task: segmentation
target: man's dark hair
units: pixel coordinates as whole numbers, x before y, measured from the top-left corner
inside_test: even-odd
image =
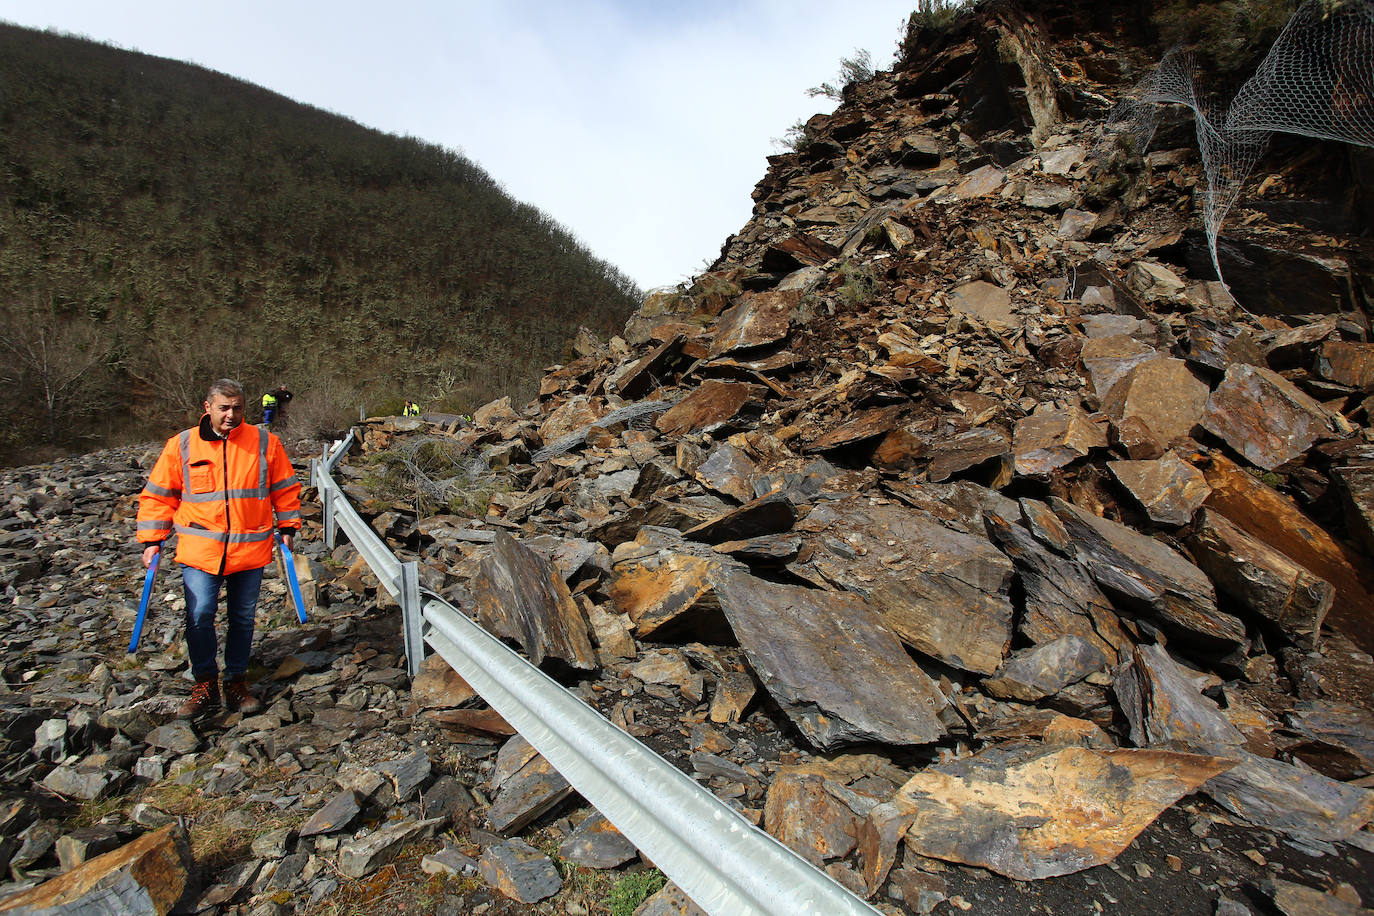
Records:
[[[228,397],[237,397],[246,399],[245,388],[237,381],[226,378],[221,378],[214,381],[209,387],[206,397],[207,402],[213,399],[216,394]]]

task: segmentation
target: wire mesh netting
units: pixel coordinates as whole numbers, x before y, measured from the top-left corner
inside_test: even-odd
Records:
[[[399,464],[407,489],[421,499],[431,504],[446,505],[478,481],[491,476],[491,466],[479,455],[474,454],[459,441],[444,437],[419,436],[407,439],[395,449],[400,457]]]
[[[1308,0],[1297,9],[1259,67],[1224,109],[1211,107],[1196,87],[1194,56],[1183,50],[1172,51],[1118,103],[1107,124],[1107,139],[1127,134],[1140,152],[1146,150],[1156,130],[1161,104],[1181,104],[1191,109],[1208,184],[1200,202],[1212,262],[1218,277],[1222,276],[1217,253],[1217,237],[1225,217],[1239,197],[1244,182],[1264,152],[1274,131],[1374,147],[1374,0]]]

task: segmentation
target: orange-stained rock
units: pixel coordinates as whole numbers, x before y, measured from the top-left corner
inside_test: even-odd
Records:
[[[715,595],[711,572],[719,566],[718,562],[686,554],[671,554],[665,557],[656,554],[616,566],[615,577],[610,586],[610,598],[617,611],[629,617],[641,639],[650,637],[654,632],[686,615],[714,620],[713,628],[719,630],[723,622]],[[687,625],[687,621],[679,621],[679,625]]]
[[[1230,521],[1334,586],[1336,593],[1324,623],[1348,637],[1367,652],[1374,653],[1374,570],[1367,559],[1339,543],[1299,510],[1293,501],[1241,469],[1235,462],[1218,453],[1199,453],[1188,459],[1203,472],[1212,491],[1204,505],[1216,510]]]
[[[819,775],[785,771],[775,777],[767,793],[764,811],[764,827],[772,835],[817,866],[821,866],[828,860],[845,856],[854,848],[860,819],[840,797],[828,790],[827,781]]]
[[[181,897],[187,886],[192,859],[185,833],[179,825],[173,824],[142,836],[118,849],[110,851],[42,884],[7,898],[0,905],[0,912],[53,909],[81,904],[91,907],[93,912],[104,906],[112,910],[122,901],[137,901],[160,915],[169,912]]]
[[[714,356],[740,349],[756,347],[777,342],[787,336],[792,314],[799,302],[801,294],[799,290],[775,291],[744,295],[732,306],[721,314],[716,323],[716,334],[709,354]]]
[[[982,867],[1021,881],[1068,874],[1111,861],[1164,810],[1211,778],[1231,768],[1233,762],[1215,757],[1156,750],[1072,748],[1051,748],[1035,744],[998,745],[977,754],[920,771],[899,790],[893,804],[912,818],[905,835],[907,846],[920,855]]]
[[[666,435],[673,436],[708,428],[727,421],[736,416],[744,405],[766,390],[759,386],[743,383],[725,382],[707,379],[694,391],[659,417],[655,424],[657,429]]]

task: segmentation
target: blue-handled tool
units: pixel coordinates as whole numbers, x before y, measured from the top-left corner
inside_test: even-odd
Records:
[[[283,563],[285,567],[290,591],[300,623],[305,624],[307,620],[303,599],[294,563],[294,558],[279,532],[275,532],[275,539],[282,553]]]
[[[142,594],[134,625],[130,644],[128,650],[129,654],[135,652],[141,637],[141,632],[150,600],[154,581],[161,557],[161,548],[154,555],[146,573]]]

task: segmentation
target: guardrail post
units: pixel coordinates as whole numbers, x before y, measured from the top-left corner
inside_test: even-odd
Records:
[[[418,576],[418,562],[412,561],[401,564],[400,592],[398,599],[402,609],[404,649],[406,654],[408,674],[412,679],[418,675],[424,652],[424,644],[422,634],[423,621]]]
[[[325,546],[332,551],[336,545],[337,524],[335,518],[334,495],[334,485],[332,479],[326,481],[324,486],[318,488],[318,493],[322,502],[324,535]]]

